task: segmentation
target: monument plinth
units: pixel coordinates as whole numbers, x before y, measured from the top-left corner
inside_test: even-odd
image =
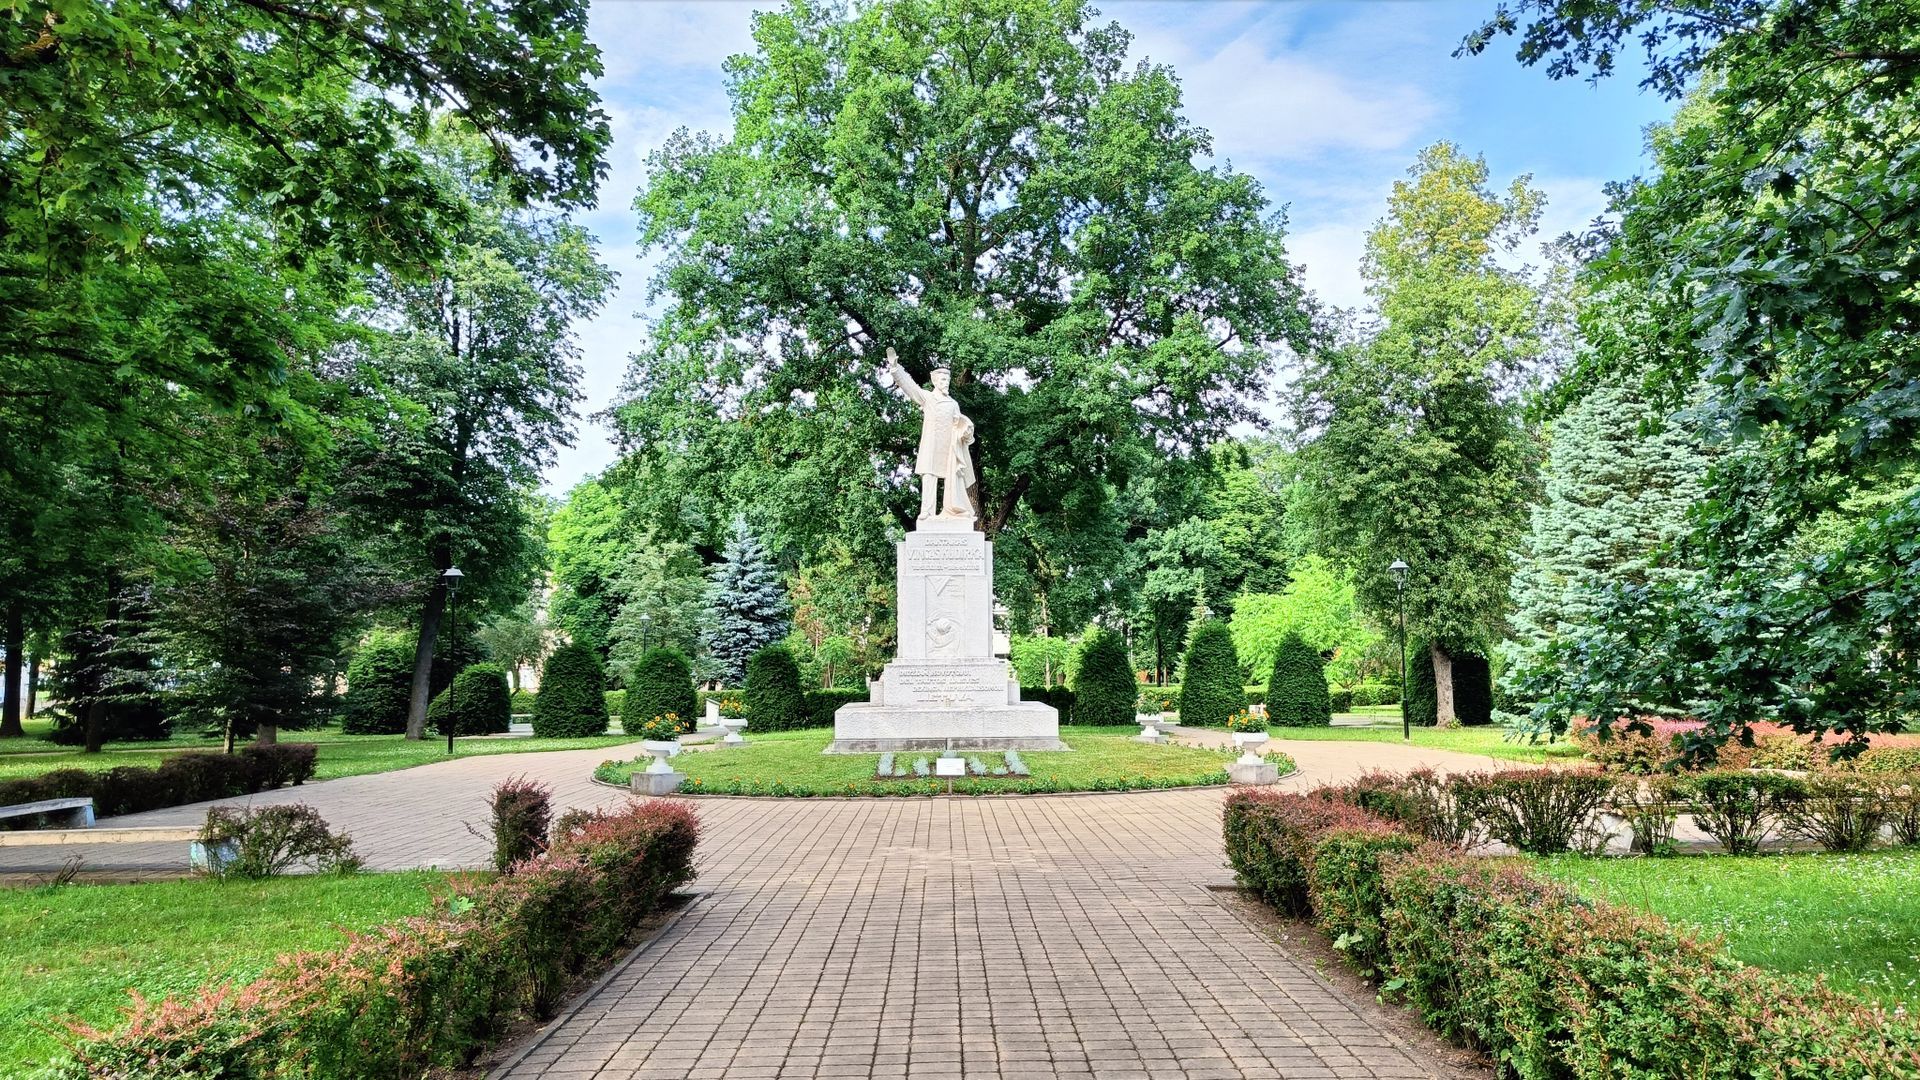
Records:
[[[978,530],[964,492],[972,474],[965,448],[972,442],[972,425],[946,393],[945,371],[935,373],[932,392],[917,386],[888,352],[892,379],[923,410],[923,428],[916,468],[922,480],[922,510],[913,530],[897,546],[898,654],[869,685],[869,701],[844,705],[835,713],[835,736],[828,753],[862,753],[922,750],[1066,750],[1058,737],[1058,712],[1047,704],[1022,701],[1009,663],[993,654],[992,546]],[[944,485],[945,505],[936,512],[935,489]]]

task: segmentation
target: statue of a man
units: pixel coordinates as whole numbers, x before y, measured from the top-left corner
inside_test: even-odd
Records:
[[[937,516],[971,520],[976,516],[967,492],[974,482],[970,451],[974,436],[973,425],[949,394],[950,372],[943,368],[932,372],[932,390],[922,389],[899,363],[894,349],[887,349],[887,370],[896,386],[923,411],[923,424],[914,468],[921,481],[921,521]],[[936,510],[936,489],[943,482],[945,486]]]

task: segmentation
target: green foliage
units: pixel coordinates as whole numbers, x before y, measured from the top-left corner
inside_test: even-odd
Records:
[[[685,656],[673,649],[655,648],[644,654],[628,676],[624,698],[619,711],[624,723],[630,718],[636,723],[673,714],[684,731],[692,731],[699,717],[699,704],[692,678],[691,668]]]
[[[354,653],[346,668],[347,687],[341,706],[342,730],[351,734],[392,734],[405,731],[409,689],[413,673],[414,644],[410,635],[390,630],[374,630]]]
[[[1493,702],[1493,687],[1490,666],[1485,657],[1469,653],[1458,653],[1451,657],[1455,715],[1459,723],[1466,726],[1482,726],[1492,722]]]
[[[707,644],[718,664],[722,680],[736,683],[744,677],[748,660],[760,650],[786,637],[790,624],[788,606],[777,571],[765,546],[748,528],[744,519],[737,519],[719,565],[713,570],[712,621]]]
[[[1080,648],[1073,687],[1073,707],[1080,723],[1092,725],[1122,725],[1134,723],[1136,715],[1136,699],[1139,689],[1124,641],[1116,631],[1097,627],[1086,638]]]
[[[1593,770],[1520,769],[1488,774],[1455,774],[1448,783],[1460,814],[1478,822],[1488,835],[1524,853],[1539,854],[1593,850],[1603,845],[1607,836],[1594,825],[1595,815],[1608,806],[1621,782],[1613,775]]]
[[[450,722],[456,735],[506,734],[510,727],[511,697],[505,672],[497,663],[469,665],[455,677],[450,686],[435,697],[430,704],[428,718],[430,728],[441,736],[446,733]]]
[[[550,619],[572,641],[590,644],[603,652],[611,646],[614,618],[621,609],[621,595],[617,584],[625,569],[632,545],[621,506],[605,482],[591,477],[572,488],[549,522],[546,540],[555,590],[549,601]]]
[[[949,366],[955,395],[978,427],[979,501],[989,537],[1034,516],[1033,547],[1001,546],[1049,594],[1062,566],[1095,554],[1111,567],[1125,523],[1111,513],[1114,489],[1136,473],[1183,470],[1252,408],[1244,392],[1264,384],[1275,343],[1306,344],[1311,332],[1301,288],[1263,194],[1249,178],[1211,162],[1209,138],[1182,118],[1179,84],[1163,66],[1126,66],[1127,36],[1076,0],[999,0],[963,7],[925,0],[849,8],[792,3],[755,21],[755,49],[732,63],[730,132],[672,137],[653,157],[638,201],[644,241],[665,254],[657,284],[673,301],[651,329],[618,414],[644,515],[665,521],[686,505],[746,510],[778,550],[816,551],[837,534],[865,559],[880,559],[911,493],[875,486],[874,456],[906,458],[917,427],[906,404],[876,380],[878,355],[892,345],[915,379]],[[1077,590],[1101,587],[1076,575],[1060,599],[1090,617]]]
[[[1229,624],[1240,659],[1255,673],[1271,670],[1282,641],[1291,633],[1300,636],[1316,653],[1333,655],[1328,678],[1338,686],[1353,681],[1361,657],[1378,636],[1361,621],[1355,608],[1354,591],[1350,576],[1337,570],[1319,556],[1309,555],[1291,565],[1286,589],[1280,594],[1245,593],[1235,598]]]
[[[206,871],[216,877],[255,879],[279,876],[297,865],[307,864],[316,872],[352,873],[360,867],[361,861],[353,852],[350,836],[333,833],[315,809],[301,803],[255,807],[216,806],[209,809],[197,840],[210,853]]]
[[[1597,286],[1637,290],[1656,313],[1651,332],[1609,339],[1571,372],[1571,387],[1635,381],[1658,392],[1661,407],[1690,402],[1692,417],[1721,443],[1680,555],[1701,572],[1692,582],[1629,585],[1610,598],[1590,630],[1550,646],[1523,685],[1550,724],[1683,712],[1707,722],[1706,743],[1736,738],[1755,722],[1779,722],[1802,732],[1867,733],[1920,713],[1920,583],[1911,572],[1920,521],[1915,446],[1920,444],[1920,365],[1911,346],[1917,299],[1911,287],[1920,180],[1908,133],[1920,118],[1911,5],[1900,0],[1755,2],[1683,14],[1630,3],[1530,4],[1484,25],[1464,46],[1478,51],[1500,33],[1521,32],[1521,58],[1548,61],[1550,74],[1609,73],[1618,47],[1635,40],[1647,53],[1648,84],[1671,98],[1692,95],[1673,125],[1653,137],[1653,173],[1615,192],[1616,219],[1587,275]]]
[[[1010,641],[1010,661],[1013,665],[1018,679],[1023,686],[1046,687],[1066,684],[1070,662],[1076,653],[1076,643],[1067,637],[1014,635]],[[1079,645],[1079,650],[1084,656],[1084,645]],[[1125,659],[1125,648],[1122,644],[1122,658]]]
[[[1270,723],[1284,727],[1326,726],[1331,724],[1332,709],[1322,657],[1297,633],[1290,633],[1281,640],[1273,661],[1265,702]]]
[[[777,731],[806,726],[809,718],[801,686],[798,667],[791,652],[782,645],[770,645],[756,652],[747,663],[743,698],[751,731]]]
[[[1751,854],[1782,827],[1784,813],[1805,794],[1800,780],[1783,774],[1737,770],[1713,770],[1679,777],[1674,784],[1675,795],[1691,804],[1696,825],[1733,854]]]
[[[1438,725],[1435,678],[1432,666],[1428,658],[1429,646],[1425,641],[1410,638],[1408,645],[1407,699],[1403,707],[1403,713],[1412,725],[1433,727]]]
[[[526,860],[536,857],[547,849],[549,832],[552,822],[551,787],[519,776],[496,784],[489,796],[490,828],[494,843],[493,862],[496,873],[506,874]]]
[[[863,687],[808,690],[803,693],[804,726],[816,728],[833,726],[835,714],[839,708],[847,704],[869,700],[869,692]]]
[[[1400,598],[1389,566],[1396,558],[1407,562],[1405,608],[1411,635],[1442,640],[1452,647],[1497,639],[1508,599],[1511,545],[1524,520],[1533,452],[1512,396],[1501,391],[1543,350],[1538,298],[1531,281],[1504,266],[1499,256],[1533,234],[1544,199],[1522,176],[1503,195],[1490,188],[1486,162],[1444,142],[1423,150],[1408,180],[1395,183],[1386,216],[1369,235],[1362,270],[1381,322],[1362,343],[1317,354],[1300,390],[1300,422],[1323,433],[1305,449],[1307,502],[1320,549],[1352,553],[1356,599],[1382,626],[1395,623]]]
[[[1202,623],[1195,633],[1184,662],[1179,705],[1179,722],[1184,725],[1219,727],[1224,725],[1229,717],[1245,707],[1245,698],[1239,664],[1231,634],[1225,623],[1215,620]]]
[[[536,700],[532,720],[533,733],[538,737],[575,737],[604,734],[610,721],[604,696],[604,675],[597,652],[587,645],[571,643],[555,650],[547,659],[541,675],[540,690]]]

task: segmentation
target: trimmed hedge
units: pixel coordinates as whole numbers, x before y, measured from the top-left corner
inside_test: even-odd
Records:
[[[1240,676],[1237,655],[1228,626],[1220,620],[1210,620],[1196,630],[1184,662],[1179,707],[1179,722],[1186,726],[1222,727],[1230,717],[1246,707],[1245,692]]]
[[[698,823],[685,803],[649,801],[602,814],[571,813],[560,823],[547,854],[517,865],[513,874],[484,882],[463,881],[426,916],[405,919],[352,937],[338,950],[290,956],[262,977],[242,987],[209,986],[192,998],[136,1002],[123,1026],[111,1032],[77,1026],[72,1045],[75,1060],[53,1074],[66,1080],[192,1075],[247,1080],[298,1077],[370,1080],[465,1067],[521,1017],[544,1019],[555,1013],[572,978],[617,950],[675,887],[692,879]]]
[[[782,645],[776,644],[757,650],[748,661],[743,698],[747,710],[749,731],[788,730],[812,726],[802,689],[798,666],[791,652]]]
[[[1283,907],[1299,903],[1359,966],[1418,1010],[1436,1032],[1491,1055],[1499,1072],[1524,1080],[1608,1080],[1631,1076],[1733,1080],[1761,1076],[1790,1080],[1913,1080],[1920,1075],[1920,1025],[1807,980],[1748,967],[1653,916],[1582,898],[1562,886],[1535,879],[1513,864],[1470,857],[1444,845],[1429,843],[1343,801],[1345,791],[1298,794],[1239,788],[1227,798],[1222,826],[1229,860],[1245,885]]]
[[[834,714],[842,705],[870,700],[867,689],[839,688],[804,691],[803,696],[804,727],[832,727],[834,723]]]
[[[1326,681],[1324,659],[1297,633],[1288,633],[1277,648],[1266,695],[1267,712],[1271,724],[1286,727],[1330,726],[1333,708]]]
[[[556,649],[547,659],[542,671],[541,686],[532,717],[533,732],[537,737],[556,738],[592,736],[606,733],[609,723],[605,694],[605,678],[597,650],[587,645],[572,643]]]
[[[429,728],[444,736],[449,715],[453,717],[455,735],[478,735],[507,733],[510,725],[511,697],[505,670],[495,663],[469,665],[457,675],[450,686],[430,702],[427,717]]]
[[[648,650],[634,666],[629,676],[619,712],[624,722],[631,720],[637,724],[670,714],[678,717],[682,731],[693,731],[698,718],[700,706],[694,686],[691,666],[685,656],[676,650],[661,647]]]
[[[255,793],[288,785],[300,785],[315,775],[318,746],[309,742],[246,746],[232,755],[213,752],[186,752],[168,758],[156,766],[122,766],[104,770],[61,769],[28,778],[0,781],[0,806],[66,798],[92,798],[97,816],[108,817]],[[0,820],[0,829],[40,828],[45,822],[23,818]]]
[[[1052,706],[1058,714],[1058,723],[1064,725],[1076,722],[1075,718],[1078,698],[1075,691],[1064,685],[1059,685],[1052,687],[1020,687],[1020,696],[1023,701],[1043,703]],[[1130,708],[1132,701],[1131,687],[1122,705],[1127,708],[1126,719],[1108,722],[1115,725],[1132,725],[1134,716]],[[1096,721],[1086,720],[1078,722],[1091,723]]]
[[[1081,645],[1069,702],[1070,708],[1077,708],[1084,724],[1117,726],[1133,724],[1138,710],[1137,699],[1141,694],[1124,639],[1115,631],[1099,627]],[[1062,723],[1066,722],[1067,709],[1062,709]],[[1023,696],[1036,693],[1023,687]],[[1036,695],[1033,700],[1047,700]]]

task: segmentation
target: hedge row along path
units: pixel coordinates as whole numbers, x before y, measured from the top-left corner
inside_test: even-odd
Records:
[[[1377,1004],[1325,982],[1306,959],[1242,921],[1207,888],[1231,883],[1219,838],[1221,790],[977,799],[701,800],[700,900],[591,998],[553,1025],[503,1078],[933,1077],[1408,1078],[1462,1076],[1384,1029]],[[521,774],[553,784],[559,804],[596,805],[624,797],[587,780],[594,763],[638,747],[476,758],[265,793],[255,803],[305,801],[350,833],[373,867],[481,865],[488,846],[465,828],[482,820],[481,794],[497,780]],[[1405,767],[1397,746],[1316,743],[1356,767]],[[178,845],[147,853],[121,846],[86,850],[90,866],[109,858],[155,869],[179,865]],[[106,824],[194,823],[205,805],[132,815]],[[1445,768],[1483,768],[1479,758],[1427,749],[1418,763]],[[61,849],[7,850],[0,871],[26,856],[58,867]],[[1336,764],[1321,758],[1302,783],[1326,782]]]

